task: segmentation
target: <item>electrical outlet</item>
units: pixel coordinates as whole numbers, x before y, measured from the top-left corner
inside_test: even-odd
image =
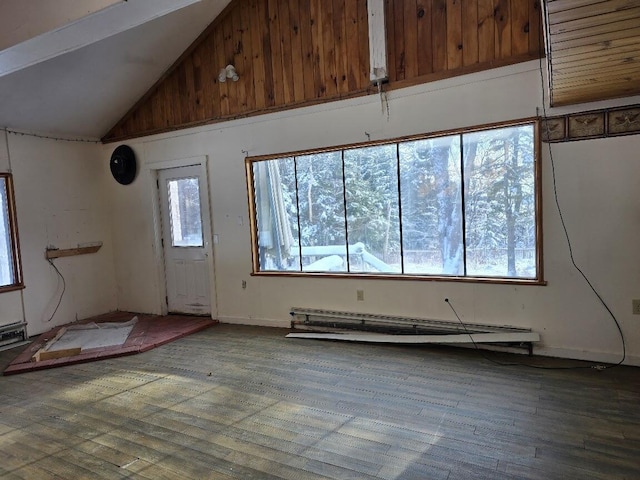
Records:
[[[242,289],[246,289],[247,288],[247,284],[246,280],[242,280]]]
[[[633,299],[632,302],[632,313],[635,315],[640,315],[640,299]]]
[[[358,290],[356,291],[357,295],[357,301],[364,301],[364,291],[362,290]]]

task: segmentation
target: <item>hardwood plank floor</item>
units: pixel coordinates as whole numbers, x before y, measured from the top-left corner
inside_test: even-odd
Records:
[[[0,477],[10,479],[281,479],[614,479],[640,479],[640,368],[620,367],[609,370],[545,370],[494,365],[472,350],[444,347],[353,344],[284,338],[287,330],[241,326],[219,325],[142,354],[0,378]],[[582,363],[502,354],[498,358],[556,366]],[[20,351],[0,351],[0,368],[6,366]]]

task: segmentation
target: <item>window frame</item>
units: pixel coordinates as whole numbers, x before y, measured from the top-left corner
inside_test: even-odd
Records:
[[[14,275],[14,280],[12,284],[0,286],[0,293],[20,290],[24,288],[22,269],[21,255],[17,222],[13,176],[10,172],[1,172],[0,178],[4,178],[6,187],[9,236],[11,245],[12,258]]]
[[[348,278],[394,280],[438,281],[453,282],[533,285],[545,285],[543,263],[542,173],[540,117],[529,117],[521,119],[419,134],[397,137],[389,139],[354,143],[322,148],[293,151],[267,155],[249,156],[245,157],[245,170],[247,185],[252,261],[252,276],[277,277]],[[481,131],[520,126],[533,125],[534,173],[535,189],[534,193],[535,205],[536,278],[514,278],[504,277],[470,276],[378,273],[283,271],[270,270],[261,272],[258,240],[258,230],[256,210],[256,198],[252,165],[258,162],[276,159],[340,151],[357,148],[392,144],[450,136],[467,134]]]

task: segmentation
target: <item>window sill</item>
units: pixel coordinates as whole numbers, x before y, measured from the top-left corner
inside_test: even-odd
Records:
[[[21,290],[25,288],[25,284],[17,284],[15,285],[9,285],[1,287],[0,288],[0,294],[3,293]]]
[[[542,279],[519,279],[495,277],[470,277],[448,276],[403,275],[389,274],[373,274],[367,273],[359,274],[349,273],[295,272],[270,271],[268,272],[255,272],[251,273],[252,276],[261,277],[277,277],[284,278],[291,277],[298,278],[302,277],[317,278],[350,279],[385,280],[412,281],[447,282],[472,283],[499,284],[547,286],[547,282]]]

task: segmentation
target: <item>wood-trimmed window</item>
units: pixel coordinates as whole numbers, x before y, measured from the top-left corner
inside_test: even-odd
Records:
[[[13,180],[12,175],[8,173],[0,173],[0,292],[10,291],[23,288],[22,272],[18,236],[14,197]]]
[[[383,141],[246,159],[253,257],[253,274],[271,275],[353,276],[362,277],[531,283],[543,284],[539,125],[537,118]]]

